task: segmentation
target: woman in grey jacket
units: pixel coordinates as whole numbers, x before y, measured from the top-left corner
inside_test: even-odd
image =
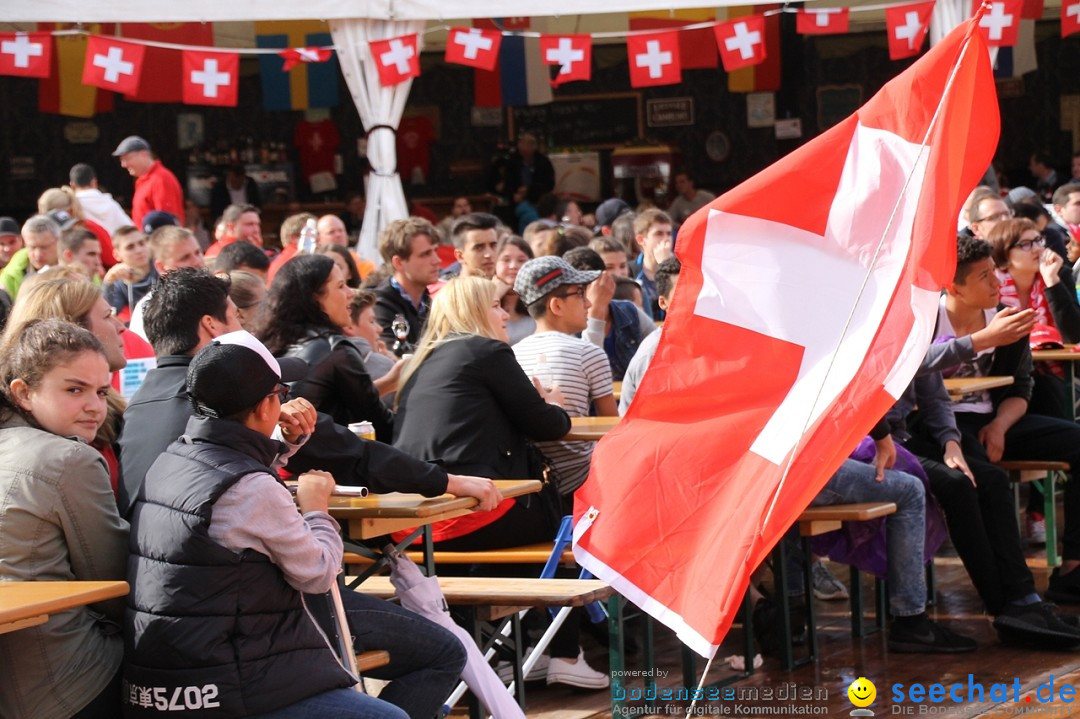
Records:
[[[123,580],[126,571],[128,526],[118,515],[104,458],[88,445],[106,417],[106,399],[111,375],[102,345],[89,331],[56,319],[31,323],[0,350],[0,581]],[[46,719],[116,717],[119,709],[119,669],[123,648],[119,625],[121,601],[57,612],[44,624],[0,636],[0,717]]]

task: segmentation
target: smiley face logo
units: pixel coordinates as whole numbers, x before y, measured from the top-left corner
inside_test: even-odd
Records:
[[[873,683],[864,677],[860,677],[851,684],[848,689],[848,696],[853,705],[861,708],[869,706],[876,699],[876,688]]]

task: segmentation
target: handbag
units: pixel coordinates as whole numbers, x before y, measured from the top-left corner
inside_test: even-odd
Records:
[[[553,462],[538,448],[532,442],[526,442],[526,449],[527,466],[530,478],[539,479],[542,484],[540,492],[536,494],[524,495],[520,498],[529,506],[531,501],[539,501],[552,528],[553,535],[561,523],[563,517],[567,512],[563,497],[558,488],[560,476]]]

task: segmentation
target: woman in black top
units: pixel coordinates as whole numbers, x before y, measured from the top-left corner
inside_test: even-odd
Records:
[[[382,402],[357,349],[342,332],[342,326],[350,323],[348,304],[353,291],[346,286],[344,275],[331,258],[323,255],[299,255],[283,265],[275,277],[266,299],[259,337],[275,356],[300,357],[309,363],[309,375],[292,386],[292,397],[305,397],[321,412],[331,415],[336,423],[344,425],[365,420],[374,423],[377,439],[389,442],[392,433],[393,415]]]

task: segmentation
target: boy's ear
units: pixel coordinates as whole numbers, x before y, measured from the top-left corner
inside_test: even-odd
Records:
[[[669,302],[668,297],[664,295],[660,295],[658,298],[658,305],[660,309],[666,311],[669,307]]]

